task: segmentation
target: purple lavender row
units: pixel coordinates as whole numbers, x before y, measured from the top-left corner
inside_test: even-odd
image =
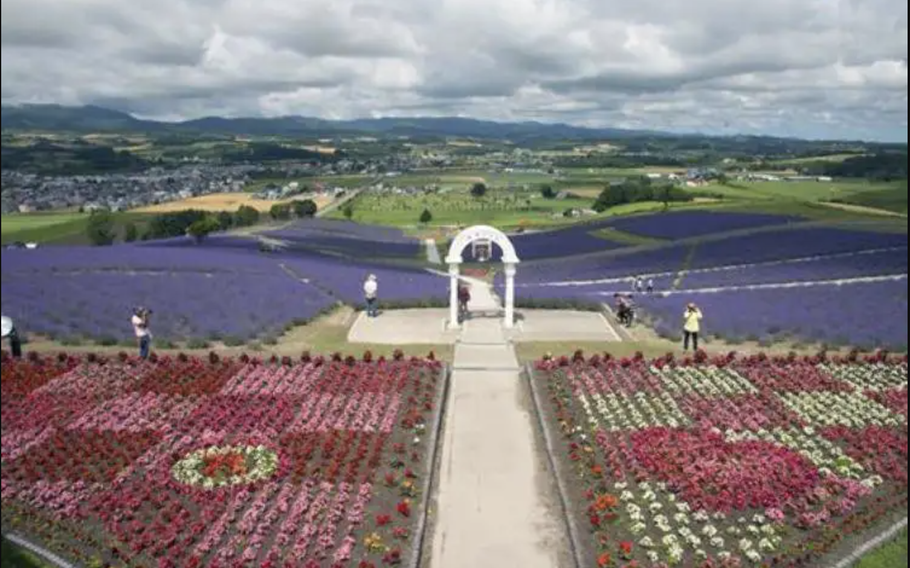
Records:
[[[788,336],[801,340],[870,347],[889,347],[903,350],[907,347],[908,284],[904,281],[866,283],[791,289],[770,289],[702,294],[694,293],[682,296],[640,298],[641,307],[656,319],[657,331],[668,338],[679,334],[683,309],[686,302],[696,301],[705,313],[705,333],[719,335],[729,340],[770,340]]]
[[[795,282],[819,281],[908,274],[908,249],[896,249],[888,251],[868,254],[858,254],[810,261],[688,274],[683,281],[683,287],[688,290],[707,288]]]
[[[810,257],[842,253],[899,247],[908,247],[908,238],[906,234],[896,234],[846,230],[831,228],[811,228],[788,231],[783,231],[731,238],[721,241],[710,242],[699,245],[691,268],[704,268]]]
[[[729,213],[705,211],[687,211],[672,213],[623,218],[613,221],[610,225],[617,230],[641,236],[668,240],[698,237],[713,234],[795,223],[803,220],[799,217],[761,214]]]

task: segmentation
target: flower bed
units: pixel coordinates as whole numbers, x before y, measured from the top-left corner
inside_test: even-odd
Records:
[[[641,357],[622,361],[597,356],[587,361],[580,352],[574,358],[539,362],[532,380],[541,400],[543,421],[558,438],[553,451],[588,567],[649,567],[824,566],[842,539],[861,534],[889,516],[907,511],[907,416],[896,398],[906,392],[908,366],[879,357],[869,362],[757,357],[741,360],[732,355],[711,361],[704,355],[678,362],[670,356],[649,363]]]
[[[396,565],[409,560],[417,533],[433,424],[443,383],[441,364],[431,360],[396,360],[314,359],[306,355],[299,361],[220,360],[214,355],[207,361],[182,358],[145,363],[124,356],[113,361],[92,356],[92,362],[66,357],[53,361],[16,362],[3,357],[3,416],[2,529],[23,533],[82,565],[116,565],[176,567],[301,566],[307,568]]]

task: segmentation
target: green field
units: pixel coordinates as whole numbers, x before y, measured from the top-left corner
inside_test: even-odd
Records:
[[[86,215],[75,213],[39,213],[37,214],[22,214],[4,215],[0,224],[2,231],[0,231],[4,239],[11,234],[27,231],[39,231],[49,229],[53,226],[81,221]]]
[[[0,556],[0,568],[48,568],[48,565],[42,562],[31,554],[10,543],[4,537],[2,543],[2,556]]]
[[[897,539],[865,557],[857,564],[855,568],[908,568],[908,533],[906,528]]]
[[[585,209],[593,205],[593,200],[547,200],[535,191],[511,191],[503,189],[491,189],[484,198],[472,197],[466,188],[415,195],[402,195],[369,193],[360,195],[351,203],[354,213],[353,220],[361,223],[411,227],[419,226],[422,212],[426,209],[432,213],[433,219],[429,226],[451,226],[483,223],[505,228],[516,228],[522,226],[547,226],[567,223],[561,213],[572,208]],[[341,209],[332,213],[331,218],[341,219],[345,216]]]
[[[86,230],[89,214],[71,213],[36,213],[32,214],[19,214],[3,215],[0,221],[2,228],[2,244],[7,244],[15,242],[35,242],[41,244],[88,244]],[[121,234],[124,226],[130,222],[135,223],[140,230],[148,218],[147,215],[132,213],[119,213],[114,215],[118,226],[118,230]]]

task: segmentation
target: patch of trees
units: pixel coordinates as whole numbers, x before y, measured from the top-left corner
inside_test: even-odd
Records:
[[[213,232],[228,230],[232,228],[246,227],[256,225],[260,220],[260,213],[253,207],[243,206],[235,213],[225,212],[215,214],[198,210],[187,210],[160,214],[153,217],[148,224],[143,240],[152,240],[172,238],[188,235],[198,238],[203,237]]]
[[[551,185],[545,185],[540,188],[541,194],[543,198],[550,200],[555,199],[558,195],[558,194]]]
[[[6,146],[2,147],[2,158],[0,164],[3,170],[12,170],[41,173],[49,175],[86,175],[143,170],[151,164],[127,151],[116,151],[109,147],[92,146],[80,147],[65,147],[46,143],[22,147]]]
[[[627,204],[654,201],[661,202],[667,205],[672,202],[689,202],[693,200],[693,196],[681,188],[670,184],[653,185],[648,178],[642,178],[628,180],[620,184],[612,184],[607,186],[599,196],[592,208],[599,213],[614,207]]]
[[[885,152],[848,158],[841,162],[817,162],[805,167],[803,172],[807,175],[814,175],[851,178],[862,178],[883,181],[892,181],[908,178],[908,152]]]
[[[98,211],[92,213],[89,218],[86,229],[86,234],[89,241],[93,246],[108,246],[113,244],[116,238],[115,221],[113,214],[107,211]]]
[[[488,190],[487,186],[483,183],[478,182],[473,185],[471,191],[471,195],[476,198],[482,198],[487,194]]]

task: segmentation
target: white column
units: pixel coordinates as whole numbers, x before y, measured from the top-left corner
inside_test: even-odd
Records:
[[[514,305],[515,300],[514,279],[516,272],[516,265],[508,262],[505,266],[506,287],[505,308],[505,316],[504,327],[510,329],[514,327],[515,316]]]
[[[449,271],[450,277],[450,310],[449,329],[460,329],[459,318],[458,293],[460,271],[458,263],[450,263]]]

